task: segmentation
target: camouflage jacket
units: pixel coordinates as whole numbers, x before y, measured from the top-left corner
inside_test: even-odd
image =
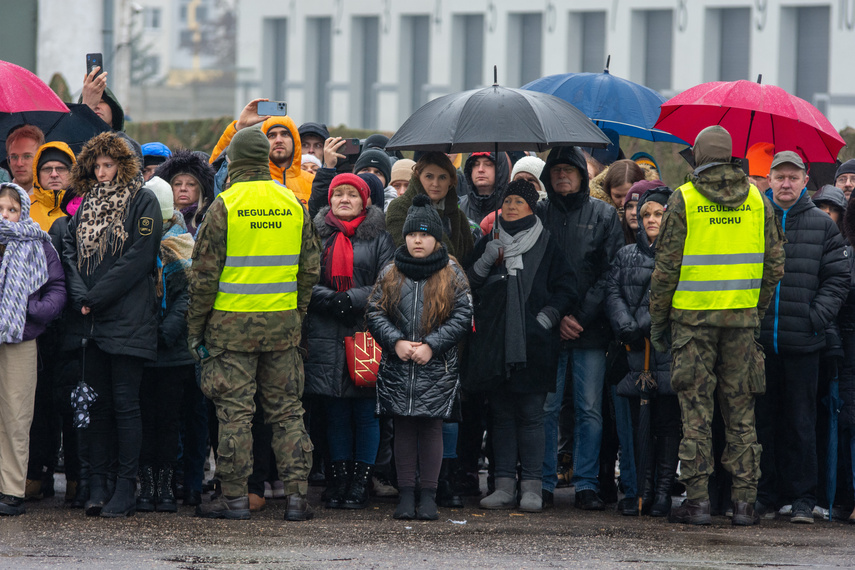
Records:
[[[193,252],[189,286],[190,300],[187,316],[189,338],[204,337],[205,346],[245,352],[261,352],[278,351],[297,346],[301,337],[301,324],[311,298],[313,287],[318,281],[320,273],[320,243],[316,230],[308,214],[304,211],[301,248],[297,278],[298,310],[247,313],[219,311],[213,308],[219,285],[219,278],[224,267],[227,253],[227,232],[228,228],[227,211],[222,198],[218,196],[207,211],[205,218],[197,233],[195,247]]]
[[[784,236],[769,198],[763,197],[765,220],[764,228],[765,250],[762,280],[757,308],[722,310],[685,310],[672,308],[672,299],[679,281],[684,247],[687,231],[685,203],[681,192],[675,192],[670,198],[662,220],[660,234],[656,243],[655,268],[652,276],[650,292],[650,313],[652,329],[664,330],[669,320],[692,326],[708,326],[738,328],[755,328],[759,326],[777,285],[784,273]],[[750,186],[747,177],[738,165],[731,163],[714,163],[699,168],[689,178],[700,193],[714,202],[732,208],[738,207],[746,200]]]

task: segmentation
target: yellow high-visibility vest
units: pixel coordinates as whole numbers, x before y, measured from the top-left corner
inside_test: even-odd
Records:
[[[289,189],[273,181],[239,182],[220,195],[226,207],[228,221],[226,262],[219,281],[219,289],[214,302],[214,309],[230,312],[271,312],[297,309],[297,276],[302,240],[304,208]]]
[[[758,301],[762,277],[765,246],[764,231],[765,216],[763,199],[758,189],[751,185],[746,201],[738,208],[732,209],[707,199],[689,182],[678,188],[685,202],[687,230],[679,282],[672,301],[672,306],[677,309],[692,310],[723,310],[756,307]]]

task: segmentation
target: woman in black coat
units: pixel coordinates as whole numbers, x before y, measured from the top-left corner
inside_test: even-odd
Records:
[[[548,392],[554,391],[560,340],[557,325],[561,317],[576,308],[577,298],[575,277],[558,247],[533,212],[538,199],[536,188],[529,181],[519,180],[510,183],[504,192],[498,237],[484,236],[476,245],[473,258],[477,259],[468,272],[475,302],[475,331],[469,341],[466,389],[475,392],[489,392],[495,464],[495,492],[481,500],[482,508],[496,509],[513,508],[517,505],[515,486],[517,458],[522,466],[520,510],[538,513],[542,508],[541,488],[544,445],[543,406]]]
[[[371,290],[382,268],[393,258],[394,247],[391,237],[385,230],[385,216],[381,208],[373,206],[366,207],[369,189],[364,180],[352,174],[341,174],[333,179],[329,189],[329,206],[322,207],[313,220],[323,242],[322,271],[319,283],[314,287],[307,316],[306,335],[308,357],[305,363],[305,393],[326,397],[327,437],[332,464],[331,482],[325,497],[326,505],[331,508],[365,508],[368,497],[368,487],[377,454],[380,436],[379,423],[374,414],[376,391],[373,387],[356,387],[349,375],[345,352],[345,338],[365,329],[365,311]],[[346,276],[336,275],[336,259],[344,260]],[[350,243],[350,255],[342,258],[345,248],[344,239]]]
[[[98,395],[90,408],[91,422],[88,428],[90,471],[90,498],[86,505],[86,514],[108,517],[129,516],[135,512],[135,486],[141,442],[139,393],[144,361],[157,358],[157,307],[155,290],[156,264],[162,229],[161,210],[155,195],[143,186],[141,160],[120,133],[109,132],[98,135],[86,143],[72,171],[72,187],[84,200],[69,223],[63,246],[63,260],[71,308],[66,319],[67,333],[63,344],[67,348],[79,348],[86,338],[84,377]],[[114,454],[118,460],[118,478],[113,496],[108,496],[106,480]]]
[[[654,267],[655,243],[665,205],[672,192],[669,188],[662,187],[645,191],[638,203],[639,228],[636,243],[625,247],[618,251],[607,282],[606,310],[614,333],[618,341],[630,348],[627,357],[630,371],[618,386],[618,395],[630,398],[637,432],[638,409],[640,404],[639,377],[645,369],[645,353],[649,353],[649,370],[656,383],[655,396],[651,400],[651,436],[655,439],[654,452],[656,481],[654,502],[653,469],[648,470],[644,478],[644,488],[639,490],[643,498],[642,510],[654,516],[666,516],[670,512],[671,500],[670,490],[676,476],[677,454],[681,436],[681,421],[679,405],[676,396],[670,387],[670,353],[659,353],[646,342],[650,335],[649,295],[650,283]],[[627,493],[625,506],[620,506],[623,514],[638,514],[635,497]]]

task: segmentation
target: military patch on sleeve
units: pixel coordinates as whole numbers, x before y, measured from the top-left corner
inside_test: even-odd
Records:
[[[138,222],[138,230],[140,235],[145,236],[152,234],[153,224],[153,219],[148,217],[141,217]]]

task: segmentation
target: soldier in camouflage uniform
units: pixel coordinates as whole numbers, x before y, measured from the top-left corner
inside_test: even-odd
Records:
[[[190,349],[195,354],[202,353],[202,390],[215,404],[219,422],[218,473],[222,487],[222,497],[197,508],[197,516],[240,519],[249,518],[247,479],[253,467],[251,422],[255,408],[253,397],[258,390],[266,421],[273,429],[273,448],[287,496],[285,520],[306,520],[313,515],[306,498],[313,446],[304,426],[301,399],[304,386],[303,365],[298,350],[302,321],[309,304],[313,286],[319,279],[320,247],[317,233],[305,209],[285,187],[271,180],[268,165],[269,142],[259,129],[244,129],[236,134],[228,150],[231,187],[214,200],[198,232],[192,262],[188,319]],[[269,260],[274,257],[287,258],[296,265],[296,278],[288,283],[270,283],[267,275],[280,274],[284,269]],[[278,285],[283,289],[273,294],[266,294]],[[284,226],[292,233],[275,233]],[[298,249],[293,241],[301,239]],[[280,310],[290,303],[292,309]]]
[[[711,524],[708,482],[714,463],[711,440],[711,428],[715,391],[726,425],[727,445],[722,457],[723,466],[732,474],[733,525],[750,525],[759,522],[754,511],[761,449],[757,442],[754,413],[755,395],[764,391],[763,352],[755,343],[763,316],[778,282],[782,279],[784,262],[783,236],[769,200],[752,186],[738,164],[731,162],[731,137],[721,126],[712,126],[701,132],[696,139],[694,154],[697,167],[687,184],[678,189],[669,200],[661,226],[650,293],[651,341],[659,351],[672,350],[671,382],[681,405],[683,436],[680,447],[681,479],[687,486],[687,499],[671,513],[670,522]],[[685,306],[686,291],[702,292],[703,302],[695,304],[712,308],[678,308],[674,305]],[[750,230],[756,249],[730,257],[724,254],[736,253],[745,241],[736,237]],[[705,255],[689,255],[710,242],[698,243],[703,235],[721,236],[711,246],[716,249]],[[719,296],[733,293],[753,302],[730,305]],[[720,282],[722,271],[741,276],[748,270],[750,279]],[[694,279],[684,279],[694,270]],[[689,234],[689,219],[694,230]],[[691,199],[692,212],[686,208]]]

